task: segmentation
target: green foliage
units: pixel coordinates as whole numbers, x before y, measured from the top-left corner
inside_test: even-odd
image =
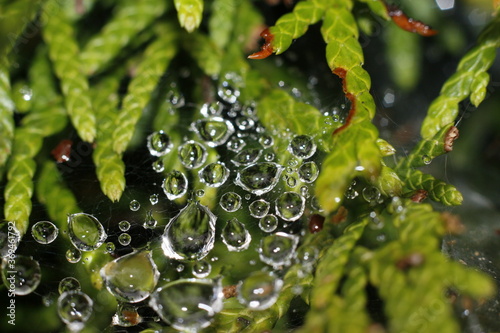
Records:
[[[175,7],[177,11],[178,19],[181,26],[185,28],[188,32],[192,32],[199,27],[202,18],[204,2],[203,0],[174,0]]]

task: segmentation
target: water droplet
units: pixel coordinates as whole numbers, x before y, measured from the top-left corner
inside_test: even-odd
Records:
[[[170,139],[168,135],[162,131],[158,131],[151,134],[147,137],[147,147],[149,151],[152,156],[162,156],[166,154],[172,150],[173,144]]]
[[[314,182],[317,178],[319,173],[319,170],[316,163],[314,161],[310,161],[302,164],[298,170],[298,173],[300,180],[306,183],[310,183]]]
[[[426,155],[422,155],[422,160],[424,164],[428,165],[432,162],[432,158],[430,156]]]
[[[107,242],[105,245],[105,252],[108,253],[114,253],[114,252],[116,248],[114,243],[112,242]]]
[[[251,310],[263,310],[272,306],[276,301],[279,295],[279,293],[283,285],[283,281],[269,272],[257,271],[258,272],[253,272],[243,281],[238,284],[237,291],[237,297],[239,302],[247,307]]]
[[[243,130],[242,131],[251,129],[255,125],[255,121],[251,118],[243,116],[242,117],[238,117],[235,122],[239,130]]]
[[[203,104],[200,110],[200,113],[205,117],[209,117],[221,115],[221,114],[223,110],[223,106],[220,102],[216,101],[218,102],[207,103]]]
[[[270,206],[270,204],[266,201],[262,199],[261,199],[253,201],[249,206],[249,210],[252,217],[259,218],[263,217],[269,212]]]
[[[205,195],[205,191],[203,189],[199,189],[195,191],[195,193],[196,197],[200,198],[204,196]]]
[[[270,162],[274,160],[275,156],[275,154],[273,153],[266,153],[264,156],[264,160],[268,162]]]
[[[180,108],[184,106],[185,104],[185,99],[183,95],[179,90],[176,83],[171,83],[168,91],[166,96],[166,100],[175,108]]]
[[[208,276],[210,274],[211,270],[211,265],[208,261],[204,260],[201,260],[194,263],[192,270],[193,275],[197,278],[204,278]]]
[[[235,251],[239,252],[247,249],[251,241],[251,236],[243,223],[241,223],[238,219],[234,218],[227,222],[225,226],[222,231],[222,239],[224,243],[227,247],[229,251]]]
[[[220,280],[216,281],[205,279],[181,279],[169,283],[157,289],[151,296],[149,304],[165,322],[169,324],[175,329],[186,332],[197,332],[203,328],[209,326],[215,314],[221,311],[223,306],[223,299],[222,286]]]
[[[280,268],[282,266],[286,266],[290,264],[299,240],[298,236],[280,232],[267,236],[261,240],[259,251],[260,260],[276,269]]]
[[[227,192],[221,196],[219,203],[220,205],[225,211],[230,212],[234,212],[238,210],[241,206],[241,203],[242,199],[240,195],[234,192]]]
[[[152,229],[156,227],[157,223],[156,219],[153,217],[153,213],[150,209],[147,214],[145,219],[143,223],[143,228],[148,229]]]
[[[375,204],[376,203],[377,203],[380,198],[381,195],[379,190],[376,187],[372,186],[368,186],[363,189],[362,194],[363,198],[369,203]]]
[[[57,238],[59,230],[52,222],[46,221],[39,221],[32,226],[31,233],[36,242],[42,244],[48,244],[53,242]]]
[[[97,218],[89,214],[83,213],[78,213],[76,214],[72,214],[68,216],[68,234],[71,242],[79,251],[91,251],[97,249],[103,244],[107,237],[107,235],[102,225]]]
[[[184,271],[185,266],[183,264],[179,264],[178,266],[177,264],[176,271],[180,273],[183,271]]]
[[[297,179],[293,176],[288,176],[286,180],[286,182],[287,186],[291,188],[295,188],[297,185]]]
[[[154,289],[158,281],[159,276],[159,272],[155,264],[152,259],[151,253],[147,251],[133,252],[112,261],[108,263],[100,270],[100,274],[108,291],[120,301],[131,303],[137,303],[147,298]]]
[[[263,135],[259,137],[259,142],[264,148],[268,148],[272,146],[274,143],[274,139],[269,135]]]
[[[129,207],[131,211],[138,211],[140,208],[140,203],[136,200],[135,199],[130,201]]]
[[[2,272],[2,278],[4,286],[8,286],[8,291],[20,296],[29,294],[37,288],[41,280],[41,271],[39,263],[31,257],[16,254],[14,258],[4,259],[1,266]]]
[[[73,277],[65,277],[59,282],[58,289],[59,294],[63,294],[64,292],[73,291],[77,291],[81,290],[81,286],[79,280]]]
[[[296,259],[298,263],[299,263],[303,266],[308,267],[312,266],[315,262],[318,255],[319,254],[317,248],[316,248],[312,246],[302,246],[298,249]]]
[[[159,159],[159,160],[154,161],[152,164],[152,168],[155,172],[160,173],[164,171],[164,165],[163,161]]]
[[[227,143],[227,149],[235,152],[239,152],[243,149],[246,144],[246,142],[242,139],[235,136],[233,136]]]
[[[231,122],[220,117],[213,117],[196,120],[191,126],[193,131],[195,131],[204,142],[210,147],[214,147],[219,146],[225,143],[228,139],[234,132],[234,127]]]
[[[249,148],[239,152],[231,161],[237,166],[247,165],[255,162],[258,160],[262,153],[262,149],[253,148]]]
[[[15,253],[19,244],[20,240],[20,234],[13,222],[0,222],[0,257],[5,258]]]
[[[276,212],[279,217],[286,221],[294,221],[300,218],[304,212],[305,206],[305,199],[300,195],[294,192],[286,192],[282,194],[276,200]]]
[[[359,194],[356,190],[352,184],[346,191],[345,194],[346,198],[351,200],[356,198]]]
[[[58,312],[59,316],[71,332],[76,332],[80,331],[84,328],[85,324],[92,314],[93,300],[87,295],[80,291],[67,291],[60,295],[58,299]]]
[[[136,307],[134,305],[126,303],[119,303],[117,308],[117,312],[113,315],[112,320],[112,325],[124,327],[129,327],[137,325],[142,322],[142,318],[139,314]]]
[[[159,197],[158,194],[152,194],[149,198],[150,202],[152,205],[156,205],[159,201]]]
[[[71,248],[66,251],[66,258],[68,262],[72,263],[76,263],[80,261],[82,256],[81,251],[75,248]]]
[[[268,214],[260,219],[259,224],[259,228],[263,231],[268,233],[272,232],[278,227],[278,223],[279,223],[278,219],[275,215],[271,214]]]
[[[118,238],[118,242],[123,246],[128,246],[130,243],[132,238],[131,238],[130,234],[126,233],[121,233]]]
[[[205,161],[207,156],[206,149],[199,143],[191,140],[179,146],[178,154],[180,161],[186,168],[190,169],[194,169],[200,167]]]
[[[268,162],[263,162],[251,165],[238,172],[237,176],[235,180],[235,184],[241,187],[245,190],[259,196],[272,190],[278,181],[283,168],[276,163]]]
[[[229,176],[230,172],[228,168],[227,168],[223,162],[219,162],[209,164],[199,171],[198,176],[199,174],[200,181],[208,186],[213,187],[218,187],[225,183]]]
[[[187,192],[188,186],[188,181],[186,177],[181,171],[173,170],[167,175],[162,184],[162,189],[163,187],[164,192],[169,200],[174,200],[183,196]]]
[[[240,92],[238,88],[240,81],[241,83],[241,78],[237,74],[233,73],[227,73],[219,84],[217,93],[220,98],[225,102],[230,104],[234,104],[237,100],[240,95]]]
[[[300,158],[305,159],[309,158],[315,153],[316,149],[316,145],[314,141],[310,136],[304,135],[298,135],[293,138],[290,143],[288,149],[291,153]]]
[[[162,239],[162,249],[167,257],[178,260],[199,260],[205,257],[214,246],[215,232],[215,224],[217,217],[212,213],[208,207],[202,205],[197,201],[190,201],[179,213],[169,221],[165,229]]]
[[[123,232],[125,232],[129,230],[130,228],[130,222],[129,222],[125,220],[118,222],[119,229]]]

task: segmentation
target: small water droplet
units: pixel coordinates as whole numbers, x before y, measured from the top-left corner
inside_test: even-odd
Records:
[[[227,168],[223,162],[219,162],[209,164],[199,171],[198,176],[199,174],[200,181],[208,186],[213,187],[218,187],[225,183],[229,176],[230,172],[228,168]]]
[[[143,321],[142,317],[139,314],[136,307],[131,304],[125,303],[119,303],[117,308],[117,312],[113,315],[112,320],[112,325],[116,326],[127,327],[131,327],[137,325]]]
[[[376,187],[372,186],[368,186],[363,189],[362,194],[363,198],[369,203],[374,204],[378,203],[378,199],[379,200],[381,195],[379,190]]]
[[[212,268],[210,263],[205,260],[201,260],[194,263],[192,270],[192,274],[197,278],[203,278],[207,277],[210,273]]]
[[[60,295],[58,299],[58,314],[61,319],[67,326],[71,332],[76,332],[80,331],[84,328],[85,324],[92,314],[93,300],[87,295],[80,291],[67,291]]]
[[[291,153],[300,158],[305,159],[310,158],[316,151],[316,145],[314,141],[310,136],[304,135],[298,135],[293,138],[290,143],[288,149]]]
[[[223,299],[222,286],[220,280],[214,281],[206,279],[181,279],[166,284],[156,290],[150,297],[149,305],[157,312],[161,319],[176,329],[185,332],[197,332],[206,327],[209,326],[215,314],[221,311],[223,306]]]
[[[259,218],[263,217],[269,212],[270,206],[270,204],[266,201],[262,199],[261,199],[253,201],[249,206],[249,210],[252,217]]]
[[[8,286],[9,292],[12,292],[16,295],[20,296],[29,294],[37,288],[41,280],[41,271],[39,263],[31,257],[16,254],[14,258],[10,257],[7,261],[5,258],[2,262],[1,268],[2,278],[4,286]]]
[[[259,142],[264,148],[268,148],[272,146],[274,143],[274,139],[269,135],[261,135],[259,138]]]
[[[273,153],[266,153],[264,156],[264,160],[268,162],[272,162],[275,158],[275,154]]]
[[[205,195],[205,191],[203,189],[199,189],[195,191],[195,193],[196,197],[200,198],[204,196]]]
[[[162,189],[163,187],[164,192],[169,200],[174,200],[183,196],[187,192],[188,186],[188,181],[186,177],[181,171],[173,170],[167,175],[162,184]]]
[[[120,301],[131,303],[137,303],[147,298],[154,289],[159,279],[159,272],[155,264],[152,259],[151,253],[147,251],[141,251],[131,253],[114,260],[108,263],[100,270],[100,274],[108,291]]]
[[[290,265],[293,256],[299,240],[298,236],[280,232],[267,236],[261,240],[259,251],[260,260],[276,269],[280,268],[282,266],[286,266]]]
[[[71,242],[79,251],[91,251],[97,249],[103,244],[107,237],[107,235],[102,225],[97,218],[89,214],[83,213],[76,213],[68,216],[68,234]]]
[[[235,152],[239,152],[245,147],[246,143],[242,138],[239,138],[235,136],[233,136],[227,143],[227,149]]]
[[[241,203],[242,199],[240,195],[234,192],[227,192],[221,196],[219,203],[220,205],[225,211],[230,212],[234,212],[238,210],[241,206]]]
[[[240,95],[240,92],[238,88],[242,79],[235,73],[227,73],[224,77],[219,84],[217,93],[220,98],[225,102],[230,104],[234,104],[237,100]]]
[[[220,117],[213,117],[196,120],[191,126],[192,130],[197,133],[200,138],[210,147],[214,147],[219,146],[225,143],[228,139],[234,132],[234,127],[231,122]]]
[[[239,252],[247,249],[251,241],[251,236],[243,223],[241,223],[238,219],[234,218],[227,222],[225,226],[222,231],[222,239],[224,243],[227,247],[229,251],[235,251]]]
[[[238,172],[237,176],[235,180],[235,184],[241,187],[245,190],[259,196],[272,190],[278,182],[280,175],[282,171],[282,167],[275,163],[269,162],[263,162],[251,165]]]
[[[294,192],[285,192],[276,199],[276,212],[279,217],[286,221],[294,221],[300,218],[304,212],[305,206],[305,198],[298,194]]]
[[[180,161],[186,168],[191,169],[195,169],[203,165],[205,162],[207,155],[205,147],[199,143],[191,140],[179,146],[178,154]]]
[[[61,294],[68,291],[77,291],[81,290],[81,286],[79,280],[73,277],[65,277],[59,282],[58,289],[59,294]]]
[[[159,160],[154,161],[152,164],[152,168],[155,172],[160,173],[164,171],[164,165],[163,161],[159,159]]]
[[[249,148],[241,151],[235,156],[231,159],[231,163],[232,162],[237,166],[241,166],[250,164],[255,162],[258,160],[262,153],[262,149],[253,148]]]
[[[118,242],[123,246],[128,246],[130,243],[132,238],[131,238],[130,234],[126,233],[121,233],[118,238]]]
[[[291,188],[295,188],[297,185],[297,179],[293,176],[288,176],[286,180],[286,182],[287,186]]]
[[[114,253],[114,252],[116,248],[115,244],[112,242],[108,242],[105,244],[106,250],[105,248],[106,253]]]
[[[237,297],[239,302],[247,307],[251,310],[264,310],[272,306],[276,301],[279,295],[279,293],[283,285],[283,281],[270,272],[258,271],[257,272],[253,272],[243,281],[238,284],[237,291]]]
[[[254,127],[255,123],[255,121],[251,118],[243,116],[236,118],[236,119],[235,123],[239,130],[243,131],[248,130]]]
[[[169,221],[165,229],[162,239],[162,249],[167,257],[178,260],[199,260],[205,257],[214,246],[215,234],[215,224],[217,217],[212,213],[208,207],[202,205],[197,201],[190,201],[178,214]]]
[[[176,271],[180,273],[184,271],[185,266],[182,264],[180,264],[176,266]]]
[[[200,110],[200,113],[205,117],[220,116],[223,110],[223,106],[220,102],[216,101],[218,102],[207,103],[203,104]]]
[[[422,155],[422,160],[424,164],[428,165],[432,162],[432,158],[430,156],[426,155]]]
[[[159,198],[158,194],[153,194],[151,195],[150,195],[149,199],[151,204],[154,205],[155,205],[159,202]]]
[[[170,139],[168,135],[162,131],[158,131],[151,134],[147,137],[147,147],[149,151],[152,156],[162,156],[166,154],[172,150],[173,144]]]
[[[300,180],[306,183],[310,183],[314,182],[317,178],[319,173],[319,170],[316,163],[313,161],[303,163],[300,167],[299,166],[298,173]]]
[[[157,220],[153,217],[153,213],[150,209],[147,214],[145,219],[143,223],[143,228],[147,229],[151,229],[155,228],[157,224]]]
[[[138,211],[140,208],[140,203],[136,200],[135,199],[130,201],[129,207],[131,211]]]
[[[39,221],[32,226],[31,233],[36,242],[42,244],[48,244],[53,242],[57,238],[59,230],[52,222],[48,221]]]
[[[68,262],[72,263],[76,263],[80,261],[82,256],[81,251],[75,248],[71,248],[66,251],[66,258]]]
[[[278,223],[279,223],[278,219],[275,215],[271,214],[268,214],[260,219],[259,223],[259,227],[262,231],[267,232],[269,233],[274,231],[278,227]]]
[[[185,99],[183,95],[179,90],[176,83],[171,83],[168,91],[166,96],[166,100],[175,108],[180,108],[184,106],[185,104]]]
[[[312,246],[302,246],[298,249],[296,258],[297,262],[306,267],[311,266],[314,264],[319,253],[317,248]]]
[[[118,222],[119,229],[123,232],[125,232],[129,230],[130,228],[130,222],[129,222],[125,220]]]

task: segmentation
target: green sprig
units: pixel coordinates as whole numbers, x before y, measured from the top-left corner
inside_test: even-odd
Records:
[[[202,0],[174,0],[175,7],[177,11],[178,17],[179,22],[181,27],[185,28],[188,32],[192,32],[199,27],[201,22],[203,13],[204,1]]]

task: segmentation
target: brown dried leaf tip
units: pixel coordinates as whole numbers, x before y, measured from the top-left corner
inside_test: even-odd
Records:
[[[226,299],[237,296],[237,290],[236,292],[237,286],[235,285],[230,285],[228,286],[224,286],[223,289],[223,294],[225,299]]]
[[[428,196],[428,192],[426,190],[420,189],[418,191],[417,189],[413,195],[412,195],[410,199],[414,202],[419,203],[423,202],[427,197]]]
[[[263,59],[268,57],[273,54],[273,50],[272,43],[274,36],[270,31],[268,27],[261,32],[260,36],[265,39],[265,43],[261,46],[261,50],[248,56],[249,59]]]
[[[399,260],[396,264],[396,267],[401,270],[405,271],[412,267],[416,267],[422,265],[424,262],[424,258],[423,254],[419,253],[412,253],[408,255]]]
[[[312,214],[309,219],[308,226],[310,233],[314,234],[322,230],[324,225],[325,217],[318,214]]]
[[[441,215],[445,229],[448,233],[456,235],[461,234],[465,231],[465,227],[462,223],[459,217],[459,216],[452,214],[448,212],[442,212]]]
[[[70,158],[71,150],[72,149],[73,141],[66,139],[61,141],[60,141],[58,145],[51,151],[51,155],[53,156],[57,163],[69,162]]]
[[[459,137],[459,131],[457,127],[453,126],[448,130],[448,131],[445,136],[444,143],[444,150],[447,152],[449,152],[453,150],[453,144],[455,140]]]
[[[397,25],[402,29],[409,32],[416,33],[422,36],[429,37],[437,34],[438,32],[422,22],[408,17],[403,11],[396,6],[392,5],[386,5],[387,13],[392,18],[393,22]]]
[[[332,135],[334,135],[345,129],[351,122],[353,118],[356,113],[356,99],[354,95],[347,90],[347,85],[346,81],[347,71],[343,68],[339,67],[335,69],[334,68],[333,73],[343,80],[342,81],[342,85],[344,93],[346,97],[350,102],[351,104],[349,112],[345,122],[343,125],[336,129],[334,131]]]

